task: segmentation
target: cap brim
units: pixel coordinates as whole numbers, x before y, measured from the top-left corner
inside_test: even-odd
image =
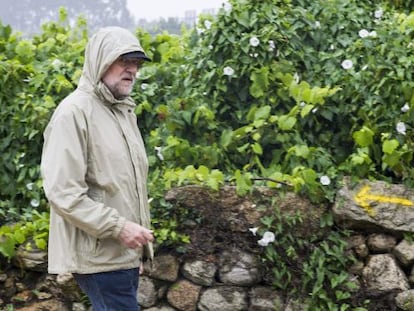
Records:
[[[140,51],[132,51],[134,52],[130,52],[120,55],[127,58],[137,58],[144,59],[146,61],[153,61],[148,57],[146,56],[144,52]]]

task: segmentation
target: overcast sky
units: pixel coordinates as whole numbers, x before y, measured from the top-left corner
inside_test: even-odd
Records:
[[[127,5],[133,15],[137,19],[141,18],[145,18],[148,20],[158,19],[161,17],[167,18],[168,17],[184,17],[184,12],[188,10],[196,10],[197,14],[201,13],[202,9],[213,8],[220,8],[221,6],[227,0],[151,0],[147,1],[139,0],[127,0]]]

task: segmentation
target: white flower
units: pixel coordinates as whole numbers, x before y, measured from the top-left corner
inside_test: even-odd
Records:
[[[204,23],[204,25],[206,29],[210,29],[212,24],[212,22],[208,20],[205,20]]]
[[[26,188],[30,191],[33,190],[33,185],[35,184],[31,183],[27,183],[29,184],[26,184]]]
[[[383,10],[381,9],[379,9],[374,12],[374,17],[378,19],[379,19],[381,18],[383,14]]]
[[[258,53],[250,53],[250,55],[249,53],[250,57],[257,58],[258,57]]]
[[[396,128],[397,132],[403,135],[407,134],[406,133],[406,126],[404,122],[398,122],[396,126]]]
[[[401,109],[402,112],[406,112],[409,111],[410,108],[408,104],[406,102],[405,104]]]
[[[209,45],[208,47],[211,51],[214,47],[213,45]]]
[[[300,103],[300,107],[303,107],[307,104],[303,101],[301,102]]]
[[[312,113],[315,114],[318,110],[318,108],[314,108],[313,110],[312,108]]]
[[[335,47],[332,43],[329,48],[330,50],[334,50],[335,48]]]
[[[204,33],[206,31],[204,29],[196,27],[197,33],[200,35]]]
[[[299,75],[296,71],[293,77],[296,83],[298,84],[300,80],[300,79]]]
[[[368,30],[364,29],[361,29],[358,33],[361,38],[365,38],[369,36],[370,32],[369,34]]]
[[[320,181],[321,184],[325,186],[326,186],[330,185],[331,181],[329,177],[325,175],[323,176],[321,176]]]
[[[249,230],[255,237],[258,230],[258,228],[256,227],[254,228],[249,228]]]
[[[148,84],[146,83],[142,83],[141,85],[141,89],[144,90],[148,88]]]
[[[63,63],[62,61],[58,59],[54,59],[52,63],[52,65],[55,69],[59,69],[59,68]]]
[[[318,21],[316,21],[315,24],[315,28],[320,28],[321,26],[320,22]]]
[[[346,59],[348,60],[344,60],[341,64],[342,67],[347,70],[352,68],[353,67],[353,63],[352,60]]]
[[[276,47],[274,41],[272,40],[270,40],[268,41],[269,45],[269,51],[273,51]]]
[[[270,232],[271,231],[266,231],[263,236],[261,240],[258,241],[258,243],[259,245],[264,247],[271,243],[275,241],[275,237],[274,233]]]
[[[162,162],[164,159],[164,158],[162,154],[162,147],[155,146],[157,147],[153,148],[157,151],[157,156]]]
[[[32,207],[37,207],[41,204],[40,203],[38,200],[34,199],[32,199],[30,203]]]
[[[260,40],[256,37],[254,36],[250,38],[249,42],[252,47],[256,47],[260,44]]]
[[[373,38],[377,37],[377,32],[375,31],[371,31],[369,34],[370,37],[375,37]]]
[[[228,66],[226,66],[223,70],[223,74],[228,76],[232,76],[234,73],[234,69],[232,67]]]

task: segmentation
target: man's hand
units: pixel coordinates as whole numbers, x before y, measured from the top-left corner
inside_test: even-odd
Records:
[[[154,240],[153,234],[152,230],[150,230],[136,223],[129,221],[127,221],[121,231],[118,237],[121,242],[128,247],[134,249],[145,245]]]

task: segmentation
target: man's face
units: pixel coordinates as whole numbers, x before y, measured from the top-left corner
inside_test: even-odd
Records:
[[[143,60],[138,58],[126,58],[121,56],[111,65],[105,73],[102,78],[103,83],[106,85],[116,99],[122,99],[130,95],[136,79],[136,74],[143,62]]]

